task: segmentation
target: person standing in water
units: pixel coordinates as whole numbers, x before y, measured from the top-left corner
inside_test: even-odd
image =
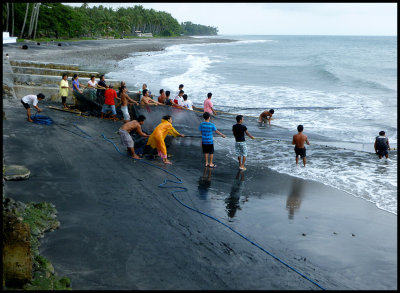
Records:
[[[379,157],[381,160],[384,155],[387,160],[388,158],[388,150],[390,150],[389,141],[385,134],[385,131],[380,131],[379,134],[380,135],[376,137],[374,145],[375,152]]]
[[[296,166],[298,163],[298,159],[299,155],[302,158],[304,167],[306,166],[306,149],[304,145],[304,143],[310,144],[307,136],[303,134],[303,125],[298,125],[297,130],[298,130],[298,134],[293,135],[292,145],[296,145],[295,146],[294,150],[296,155]]]
[[[253,137],[248,131],[247,128],[243,123],[243,116],[241,115],[237,115],[236,118],[237,124],[233,125],[232,130],[236,141],[235,146],[236,155],[238,156],[239,168],[239,169],[244,171],[247,169],[244,167],[247,155],[247,147],[245,139],[245,134],[251,138],[252,139],[254,139],[254,135]]]

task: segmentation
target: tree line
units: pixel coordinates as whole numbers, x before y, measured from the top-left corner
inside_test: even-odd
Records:
[[[151,33],[155,36],[204,35],[217,35],[219,30],[215,27],[207,26],[193,23],[189,21],[181,24],[167,12],[159,11],[152,9],[146,9],[139,5],[132,7],[121,7],[116,10],[102,6],[94,7],[90,7],[85,3],[79,7],[73,7],[59,3],[8,3],[3,3],[3,31],[8,31],[13,37],[32,39],[45,37],[58,39],[59,38],[80,38],[87,37],[91,38],[102,37],[113,37],[117,38],[129,36],[134,36],[137,31],[144,33]]]

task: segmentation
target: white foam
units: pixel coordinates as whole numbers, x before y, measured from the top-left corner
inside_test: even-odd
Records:
[[[263,141],[251,141],[247,141],[249,153],[247,160],[247,164],[252,165],[265,165],[269,168],[278,172],[305,179],[313,180],[330,186],[346,192],[353,196],[359,197],[365,200],[375,203],[377,207],[397,215],[397,155],[392,155],[393,158],[388,160],[385,159],[379,160],[376,155],[368,153],[330,147],[319,146],[317,145],[307,146],[307,163],[306,168],[302,167],[302,162],[299,158],[299,166],[295,166],[295,157],[292,145],[286,142]],[[216,140],[217,143],[225,145],[223,147],[228,150],[232,159],[236,161],[236,156],[234,150],[234,145]]]

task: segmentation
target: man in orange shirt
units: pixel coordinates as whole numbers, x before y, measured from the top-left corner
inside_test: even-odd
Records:
[[[104,117],[104,113],[109,112],[107,111],[112,111],[112,117],[114,120],[115,121],[117,120],[116,115],[115,101],[114,100],[115,98],[119,100],[121,99],[117,96],[117,95],[116,91],[113,89],[113,85],[108,85],[110,86],[106,86],[106,90],[104,94],[105,98],[105,101],[103,107],[102,106],[101,116],[102,120]]]

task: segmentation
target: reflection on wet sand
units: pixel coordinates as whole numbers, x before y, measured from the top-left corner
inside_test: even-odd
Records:
[[[298,178],[294,178],[293,181],[290,193],[289,193],[286,204],[286,207],[289,213],[288,216],[289,220],[294,218],[294,212],[300,208],[301,202],[303,185],[303,181]]]
[[[199,198],[202,200],[206,200],[208,197],[208,191],[211,185],[211,180],[212,168],[205,167],[202,176],[200,176],[198,183]]]
[[[244,172],[239,170],[234,180],[229,197],[225,199],[227,215],[228,215],[229,221],[235,216],[237,209],[240,209],[240,205],[239,202],[240,198],[242,195],[244,187]]]

